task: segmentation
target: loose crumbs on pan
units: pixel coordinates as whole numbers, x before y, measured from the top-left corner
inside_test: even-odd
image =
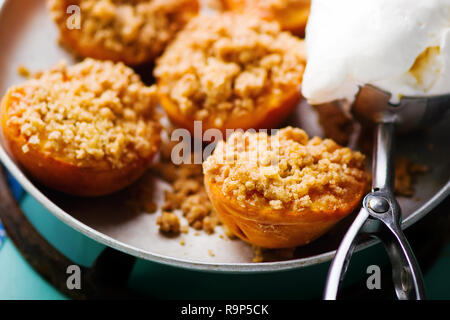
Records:
[[[157,146],[151,143],[159,133],[160,128],[155,110],[157,100],[156,87],[146,87],[135,72],[121,63],[103,62],[88,59],[78,64],[69,67],[63,62],[49,70],[35,74],[33,78],[18,86],[13,87],[13,104],[9,107],[8,126],[16,128],[18,133],[26,140],[22,148],[24,153],[34,149],[55,155],[81,167],[89,167],[94,162],[104,161],[111,167],[120,168],[138,159],[144,159],[155,153]]]
[[[396,194],[401,196],[410,197],[414,195],[414,179],[417,174],[423,174],[429,172],[429,167],[425,165],[414,162],[407,158],[399,156],[395,160],[395,190]]]
[[[164,49],[168,43],[182,27],[186,24],[193,14],[192,10],[193,2],[197,6],[196,0],[48,0],[50,12],[53,18],[61,28],[67,28],[66,23],[68,16],[66,10],[69,5],[76,5],[80,6],[81,22],[79,36],[79,46],[103,48],[115,53],[120,57],[124,56],[131,57],[135,61],[144,62],[159,55]],[[60,39],[64,42],[64,38]]]
[[[221,223],[208,197],[204,187],[202,169],[201,165],[192,165],[184,164],[177,166],[170,163],[159,163],[152,165],[151,169],[156,173],[159,173],[163,179],[170,183],[172,189],[165,191],[165,200],[161,209],[165,212],[173,212],[177,210],[181,210],[189,225],[197,230],[203,230],[210,234],[214,233],[216,226]]]
[[[220,186],[224,194],[234,198],[244,207],[246,203],[255,206],[269,206],[274,210],[290,209],[300,212],[311,207],[314,201],[319,200],[326,203],[328,207],[339,208],[341,204],[341,199],[350,197],[355,188],[366,181],[364,166],[365,157],[359,152],[355,152],[348,148],[341,147],[333,141],[328,139],[323,140],[317,137],[310,139],[302,129],[289,127],[279,130],[275,135],[269,135],[264,132],[255,133],[247,132],[234,132],[226,142],[220,141],[214,152],[203,164],[204,172],[212,181]]]
[[[29,69],[23,65],[20,65],[17,67],[17,71],[19,75],[25,78],[27,78],[31,76],[31,73]]]
[[[190,21],[185,28],[168,47],[162,56],[158,60],[154,73],[157,79],[160,92],[176,104],[182,114],[193,115],[195,120],[214,119],[215,125],[220,126],[231,116],[247,115],[261,105],[265,105],[269,99],[299,88],[301,82],[306,59],[305,50],[303,41],[286,32],[281,32],[278,24],[262,21],[256,17],[229,13],[199,16]]]
[[[157,217],[157,225],[159,225],[159,230],[164,233],[169,234],[176,235],[180,234],[181,230],[181,226],[180,221],[177,215],[174,213],[163,211],[161,215]]]
[[[129,208],[138,213],[144,212],[149,213],[154,213],[160,209],[162,214],[157,219],[157,223],[163,234],[173,235],[174,234],[163,230],[171,230],[170,224],[180,224],[179,231],[184,234],[189,233],[189,229],[202,230],[209,234],[215,233],[215,227],[221,223],[207,195],[203,181],[203,177],[202,166],[198,164],[185,164],[175,165],[171,159],[172,148],[177,144],[168,139],[168,132],[176,128],[164,128],[162,131],[162,142],[160,147],[159,160],[150,165],[148,172],[132,187],[128,189],[124,192],[125,202]],[[154,198],[155,188],[154,176],[156,176],[168,184],[168,188],[164,190],[164,201],[161,205],[157,205]],[[183,224],[179,218],[174,216],[180,212],[187,223]],[[230,239],[235,237],[230,231],[224,228],[225,233]],[[170,219],[166,219],[169,213],[175,214]]]

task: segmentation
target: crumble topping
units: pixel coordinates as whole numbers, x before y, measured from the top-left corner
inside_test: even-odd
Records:
[[[157,218],[157,223],[159,226],[159,230],[164,233],[168,234],[177,235],[181,233],[180,221],[177,215],[173,213],[163,211],[161,215]]]
[[[423,174],[429,172],[429,167],[425,165],[413,162],[407,158],[399,156],[395,161],[395,191],[397,195],[405,196],[410,197],[414,195],[414,180],[415,176],[419,174]]]
[[[160,54],[168,43],[196,12],[192,8],[198,8],[197,0],[48,0],[50,12],[61,28],[66,28],[66,21],[68,17],[66,10],[69,5],[78,5],[81,10],[81,23],[78,42],[80,46],[93,47],[97,46],[115,52],[121,57],[123,53],[137,61],[143,62]]]
[[[157,79],[160,92],[166,96],[177,105],[181,113],[192,116],[197,120],[203,120],[212,117],[219,127],[230,115],[242,115],[251,112],[274,96],[279,97],[289,91],[297,89],[301,83],[305,62],[304,42],[285,32],[281,32],[278,24],[261,20],[256,17],[229,13],[195,17],[167,48],[162,57],[158,59],[154,73]]]
[[[279,130],[275,135],[269,135],[264,132],[255,133],[238,131],[232,134],[226,142],[220,141],[214,152],[203,164],[204,172],[213,183],[217,183],[222,189],[223,193],[238,200],[244,207],[244,202],[254,206],[269,206],[275,210],[290,209],[301,212],[311,207],[315,201],[326,202],[327,207],[339,208],[342,199],[348,199],[366,180],[364,169],[364,162],[365,158],[362,154],[340,146],[333,141],[328,139],[323,140],[317,137],[310,139],[304,131],[296,128],[289,127]]]
[[[154,213],[160,209],[163,216],[169,213],[180,214],[186,220],[180,227],[180,232],[187,234],[190,228],[197,230],[203,230],[209,234],[213,234],[217,225],[221,224],[218,216],[213,208],[205,189],[203,178],[202,166],[199,164],[185,164],[175,165],[171,159],[172,148],[178,143],[172,141],[168,138],[167,131],[174,128],[164,128],[161,135],[162,142],[160,148],[159,157],[159,161],[152,163],[147,172],[133,187],[124,192],[125,202],[131,209],[138,213],[144,212],[149,213]],[[155,176],[165,181],[170,186],[164,192],[164,202],[160,205],[155,204],[154,194],[155,184],[153,179]],[[158,225],[162,226],[162,217]],[[231,231],[227,234],[231,238]]]
[[[79,166],[90,166],[92,162],[105,161],[110,166],[120,168],[138,159],[145,158],[156,152],[155,135],[159,135],[159,125],[156,121],[155,105],[157,100],[155,87],[146,87],[135,72],[121,63],[103,62],[87,59],[81,63],[68,67],[64,62],[49,70],[35,74],[33,78],[21,85],[13,87],[13,102],[9,109],[8,126],[14,126],[19,134],[27,140],[22,149],[24,153],[32,149],[48,152]]]
[[[23,65],[20,65],[17,67],[17,71],[19,75],[25,78],[27,78],[31,76],[31,72],[30,71],[27,67]]]
[[[152,165],[152,170],[158,173],[167,181],[171,184],[172,189],[165,192],[165,201],[162,207],[162,211],[171,212],[176,210],[180,210],[190,226],[197,230],[203,230],[210,234],[215,233],[215,228],[220,222],[218,216],[214,210],[204,187],[202,169],[201,165],[192,165],[184,164],[177,166],[170,163],[161,163]]]
[[[176,165],[172,162],[171,157],[172,149],[179,143],[169,140],[170,133],[174,128],[169,126],[164,128],[162,136],[162,142],[160,150],[160,161],[151,165],[150,168],[151,172],[170,184],[170,189],[165,191],[164,196],[164,202],[161,208],[162,211],[173,212],[180,210],[187,221],[188,225],[182,227],[182,232],[187,233],[189,226],[197,230],[203,230],[209,234],[215,233],[215,227],[220,224],[220,220],[211,203],[205,189],[201,164],[184,164]],[[191,159],[195,156],[192,152]]]

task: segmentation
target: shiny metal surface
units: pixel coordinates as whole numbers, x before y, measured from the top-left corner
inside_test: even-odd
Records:
[[[391,94],[370,85],[365,85],[360,91],[353,106],[353,112],[359,117],[365,118],[374,123],[382,122],[395,121],[396,125],[396,130],[401,133],[406,133],[421,128],[434,126],[437,122],[450,115],[450,94],[425,97],[402,97],[399,104],[390,104]]]
[[[342,283],[353,253],[359,240],[358,236],[362,228],[367,221],[369,214],[366,208],[362,208],[347,232],[344,237],[332,262],[329,271],[324,296],[324,300],[335,300],[337,297],[339,288]]]
[[[324,298],[328,300],[337,298],[338,289],[347,268],[354,247],[360,233],[366,233],[382,241],[389,255],[393,271],[393,278],[397,297],[402,300],[407,299],[421,300],[425,298],[423,278],[419,265],[401,227],[401,209],[394,195],[394,180],[395,164],[394,141],[397,128],[405,132],[427,127],[445,118],[450,108],[450,95],[423,97],[406,97],[401,99],[398,105],[392,106],[389,101],[390,95],[372,86],[364,86],[360,91],[352,109],[357,115],[377,124],[376,128],[373,157],[372,182],[372,191],[364,199],[362,209],[347,233],[338,249],[329,271]]]
[[[370,197],[367,202],[368,206],[369,209],[377,213],[384,213],[388,211],[389,209],[389,204],[387,200],[383,198],[374,197]]]
[[[121,194],[99,199],[82,199],[70,197],[51,191],[30,180],[0,144],[0,160],[29,193],[56,217],[76,230],[95,240],[121,251],[147,260],[188,269],[227,273],[272,272],[306,267],[329,261],[333,256],[354,215],[345,220],[325,236],[307,246],[298,249],[294,258],[289,260],[260,263],[252,263],[252,249],[242,241],[223,240],[219,237],[223,232],[219,229],[215,235],[210,236],[202,233],[197,236],[191,231],[186,238],[187,246],[180,246],[178,239],[167,239],[159,234],[155,223],[156,215],[142,212],[137,213],[129,210],[120,202]],[[12,0],[3,8],[0,18],[0,30],[9,30],[0,32],[0,45],[3,51],[0,57],[0,96],[11,85],[24,81],[17,73],[17,67],[22,64],[33,70],[39,70],[53,65],[62,58],[70,63],[74,62],[73,57],[57,45],[57,31],[47,14],[43,0]],[[427,132],[408,137],[401,137],[398,146],[398,153],[432,168],[431,172],[417,178],[416,192],[412,198],[399,198],[403,216],[403,229],[418,221],[450,193],[450,169],[444,157],[450,154],[448,139],[449,120]],[[309,134],[323,136],[323,132],[318,124],[318,112],[303,102],[292,115],[289,124],[304,128]],[[155,197],[159,199],[168,185],[155,178]],[[374,241],[365,241],[355,249],[360,250],[372,245]],[[208,253],[209,248],[216,254],[213,258]],[[427,148],[431,143],[434,147],[430,152]]]

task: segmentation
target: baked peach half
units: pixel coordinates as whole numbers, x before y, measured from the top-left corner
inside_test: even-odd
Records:
[[[237,12],[254,14],[266,20],[279,22],[283,30],[289,31],[299,36],[303,37],[305,34],[305,30],[309,15],[310,12],[311,0],[271,0],[267,1],[255,0],[222,0],[225,8]]]
[[[276,128],[286,118],[298,104],[302,96],[296,88],[289,92],[284,92],[280,95],[275,95],[268,97],[266,101],[257,108],[258,110],[253,114],[232,115],[228,117],[223,121],[218,122],[215,117],[210,117],[202,120],[202,127],[204,131],[213,128],[221,130],[224,135],[226,134],[226,129],[253,129]],[[183,115],[180,111],[177,104],[166,95],[162,94],[160,97],[160,102],[171,122],[180,127],[187,128],[192,134],[194,131],[194,124],[196,120],[201,121],[193,115]]]
[[[317,137],[310,139],[303,130],[289,127],[280,130],[275,134],[234,132],[226,142],[220,142],[214,152],[203,164],[205,185],[209,197],[222,222],[243,240],[255,245],[267,248],[286,248],[304,245],[320,237],[357,207],[365,191],[366,179],[364,168],[364,156],[360,153],[340,146],[328,139],[323,140]]]
[[[128,1],[114,0],[47,0],[49,10],[60,31],[60,42],[80,56],[103,60],[120,61],[130,65],[138,65],[152,61],[160,54],[175,35],[194,16],[198,13],[199,7],[198,0],[132,0]]]
[[[277,23],[269,23],[252,16],[230,13],[200,16],[191,20],[186,27],[168,47],[162,56],[158,59],[154,73],[157,81],[161,104],[171,120],[177,125],[192,131],[195,121],[201,121],[203,130],[215,128],[224,132],[228,129],[273,128],[282,123],[301,99],[300,88],[306,60],[304,42],[288,33],[281,31]]]
[[[124,188],[140,177],[149,166],[160,145],[160,128],[155,111],[157,96],[155,87],[146,87],[135,72],[121,63],[103,62],[88,59],[78,64],[68,67],[64,64],[60,64],[52,69],[40,73],[23,84],[9,88],[1,103],[1,123],[3,138],[11,154],[30,176],[46,186],[69,194],[81,196],[98,196],[108,194]]]

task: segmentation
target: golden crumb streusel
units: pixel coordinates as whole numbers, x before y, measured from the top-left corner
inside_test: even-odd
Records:
[[[417,174],[423,174],[429,172],[429,167],[425,165],[413,162],[407,158],[403,157],[397,157],[395,161],[395,191],[397,195],[409,197],[413,196],[414,194],[413,180]]]
[[[222,14],[199,16],[191,20],[186,27],[167,48],[162,57],[158,59],[154,73],[157,79],[160,92],[178,106],[181,113],[192,117],[196,120],[214,119],[215,125],[221,126],[228,117],[246,115],[265,104],[273,97],[282,97],[283,93],[297,89],[301,83],[305,62],[304,42],[281,30],[277,23],[266,22],[252,16],[229,13]]]
[[[25,78],[27,78],[31,76],[31,72],[30,71],[27,67],[23,65],[20,65],[17,67],[17,71],[19,75]]]
[[[126,198],[125,202],[133,211],[152,213],[161,209],[162,215],[170,213],[176,214],[181,211],[182,217],[186,219],[186,223],[180,227],[180,232],[187,234],[191,227],[197,230],[203,230],[209,234],[215,233],[215,227],[221,223],[217,214],[213,208],[205,189],[201,164],[185,164],[175,165],[171,158],[172,148],[177,145],[168,138],[167,131],[175,129],[173,128],[164,128],[162,132],[162,142],[160,147],[159,160],[151,165],[147,173],[131,188],[124,195]],[[164,202],[160,205],[156,205],[154,200],[155,188],[154,175],[163,180],[170,186],[164,192]],[[160,217],[160,222],[157,224],[163,223]]]
[[[137,64],[145,62],[154,58],[162,52],[167,44],[198,10],[198,0],[48,0],[50,12],[62,31],[61,40],[77,51],[81,51],[82,55],[89,51],[91,57],[101,59],[109,59],[117,61],[122,61],[128,64]],[[67,22],[70,16],[65,12],[70,5],[77,5],[80,9],[80,24],[79,29],[68,29]],[[102,53],[106,57],[99,57]],[[76,40],[76,44],[70,42]]]
[[[195,229],[200,230],[202,229],[209,234],[214,233],[216,226],[221,223],[207,195],[203,182],[202,165],[195,165],[183,164],[177,166],[171,163],[158,163],[151,167],[155,172],[160,174],[167,181],[171,184],[172,189],[165,192],[165,201],[162,207],[162,211],[171,212],[177,210],[181,210],[189,225]]]
[[[317,137],[310,139],[302,129],[289,127],[279,130],[275,135],[269,135],[264,132],[255,133],[238,131],[232,134],[226,142],[219,142],[214,152],[203,164],[204,171],[212,182],[217,184],[221,187],[224,194],[234,198],[244,206],[244,203],[256,206],[269,206],[275,210],[290,209],[301,212],[310,208],[317,197],[326,202],[328,207],[339,208],[342,198],[348,198],[353,186],[358,186],[365,181],[364,162],[365,157],[360,153],[337,145],[334,141],[327,139],[323,140]]]
[[[177,215],[173,213],[169,212],[162,212],[162,213],[157,219],[157,223],[159,226],[161,232],[168,234],[177,235],[180,233],[181,229],[180,221]]]
[[[183,227],[186,234],[189,226],[197,230],[203,230],[210,234],[214,233],[216,227],[220,222],[217,214],[213,208],[205,189],[201,164],[193,164],[183,163],[176,166],[172,160],[172,149],[178,144],[169,140],[170,132],[175,128],[172,127],[168,128],[164,128],[162,142],[160,152],[160,161],[151,165],[150,169],[152,173],[158,175],[172,187],[164,193],[164,202],[161,209],[168,212],[174,212],[180,210],[187,221],[188,225]],[[191,161],[195,155],[191,154]]]
[[[135,72],[121,63],[103,62],[88,59],[71,67],[62,62],[50,70],[35,74],[33,78],[23,84],[13,88],[14,104],[8,109],[9,115],[7,125],[16,128],[18,133],[25,141],[21,151],[26,152],[32,149],[47,153],[81,167],[88,167],[95,163],[106,163],[109,167],[120,168],[137,160],[147,158],[156,152],[155,136],[159,136],[159,126],[155,110],[157,100],[155,87],[146,87]]]

